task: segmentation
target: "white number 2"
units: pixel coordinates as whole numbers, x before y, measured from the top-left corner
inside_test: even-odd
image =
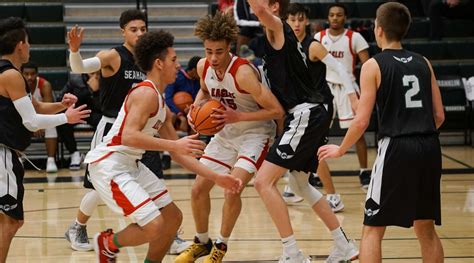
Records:
[[[406,108],[421,108],[422,106],[422,101],[420,100],[413,100],[413,97],[418,94],[420,90],[418,78],[414,75],[404,75],[402,80],[403,82],[403,86],[408,87],[410,87],[410,83],[412,87],[408,89],[405,95],[405,98]]]

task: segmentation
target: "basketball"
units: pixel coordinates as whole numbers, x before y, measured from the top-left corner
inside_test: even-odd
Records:
[[[213,108],[217,108],[220,109],[225,110],[225,108],[218,100],[210,99],[203,104],[199,106],[194,107],[191,113],[191,117],[193,121],[194,128],[197,132],[204,135],[214,135],[222,129],[217,129],[215,128],[221,124],[213,123],[214,118],[210,117],[213,112]]]
[[[173,97],[173,101],[175,105],[179,108],[181,112],[184,112],[185,108],[192,104],[193,102],[193,100],[192,95],[187,92],[183,91],[178,91],[180,92],[175,93]]]

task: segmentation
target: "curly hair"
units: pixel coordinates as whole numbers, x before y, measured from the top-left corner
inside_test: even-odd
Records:
[[[141,20],[145,22],[145,24],[147,23],[146,14],[143,12],[137,9],[132,9],[122,12],[119,20],[120,28],[124,29],[129,22],[135,20]]]
[[[17,44],[22,41],[24,42],[26,41],[27,33],[25,24],[21,18],[17,17],[10,17],[0,21],[0,54],[4,55],[8,55],[13,53]]]
[[[143,71],[148,72],[152,69],[154,61],[157,59],[164,60],[167,54],[167,49],[173,46],[174,38],[170,33],[162,30],[157,31],[151,31],[146,33],[139,38],[135,47],[135,57],[136,63]]]
[[[198,37],[203,41],[208,40],[214,41],[225,40],[230,43],[236,41],[239,29],[234,18],[230,15],[217,12],[213,17],[209,15],[202,18],[196,23],[195,28],[194,34]]]

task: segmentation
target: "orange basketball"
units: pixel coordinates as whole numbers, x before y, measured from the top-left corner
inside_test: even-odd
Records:
[[[192,95],[187,92],[183,91],[178,91],[180,92],[175,93],[173,97],[173,101],[175,105],[179,108],[181,112],[185,112],[184,111],[185,108],[193,103],[193,100]]]
[[[210,116],[213,112],[213,108],[217,108],[220,109],[225,110],[225,108],[220,102],[216,100],[210,99],[203,104],[199,106],[194,107],[191,113],[191,117],[194,125],[194,129],[199,133],[205,135],[213,135],[220,131],[223,128],[217,129],[215,128],[221,124],[211,122],[215,119]]]

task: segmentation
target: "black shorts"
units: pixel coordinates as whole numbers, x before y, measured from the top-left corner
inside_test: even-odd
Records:
[[[279,166],[292,170],[315,173],[318,167],[317,150],[326,143],[331,117],[326,107],[321,104],[318,105],[305,103],[295,106],[299,109],[287,114],[283,134],[277,138],[267,154],[266,160]]]
[[[414,220],[430,219],[434,220],[436,225],[441,225],[440,189],[441,169],[441,151],[438,134],[429,135],[409,136],[391,138],[385,137],[379,141],[379,147],[372,174],[365,205],[364,225],[373,226],[387,226],[392,225],[404,227],[412,227]]]
[[[23,206],[24,188],[23,184],[24,172],[23,166],[19,159],[17,153],[4,146],[0,146],[0,211],[5,214],[17,220],[24,220],[24,215]]]

